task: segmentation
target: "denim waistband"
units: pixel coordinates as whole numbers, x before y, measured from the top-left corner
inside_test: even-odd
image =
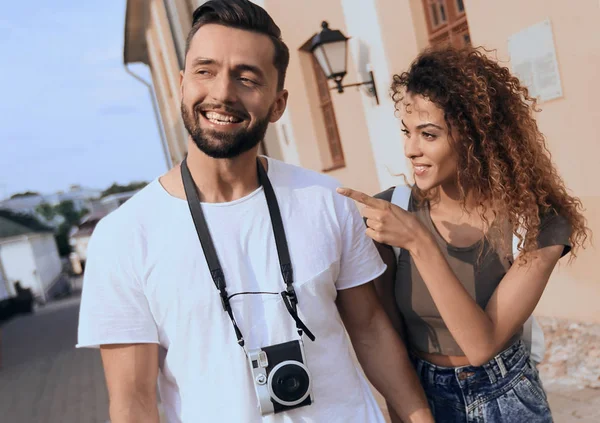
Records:
[[[529,357],[529,353],[523,342],[520,340],[501,352],[488,362],[481,366],[473,366],[445,367],[436,365],[419,357],[413,352],[410,353],[413,363],[420,378],[432,384],[447,382],[450,378],[453,379],[475,381],[479,379],[485,379],[489,382],[494,383],[499,380],[504,378],[515,370],[520,369]]]

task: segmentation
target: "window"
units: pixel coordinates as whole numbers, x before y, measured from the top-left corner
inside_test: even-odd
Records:
[[[430,17],[431,21],[431,28],[433,29],[439,27],[447,22],[447,18],[446,11],[444,4],[444,0],[427,0],[429,4]]]
[[[312,55],[312,63],[316,79],[319,97],[319,102],[323,117],[329,150],[331,157],[331,165],[322,171],[329,171],[340,168],[345,166],[345,162],[336,118],[330,93],[329,83],[316,58]]]
[[[439,45],[451,45],[460,48],[471,44],[470,36],[464,4],[463,0],[422,0],[426,14],[429,37],[429,41],[432,46]]]
[[[447,20],[446,14],[444,6],[442,2],[439,3],[439,8],[441,21],[445,23]]]

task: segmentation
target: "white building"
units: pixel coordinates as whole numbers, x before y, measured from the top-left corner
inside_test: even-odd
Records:
[[[0,305],[4,299],[10,298],[9,297],[8,288],[7,284],[7,280],[4,274],[3,268],[0,261]]]
[[[14,283],[19,282],[22,288],[30,288],[34,296],[44,303],[48,299],[48,295],[55,283],[59,280],[62,273],[62,267],[53,233],[32,221],[22,220],[7,211],[0,211],[0,269],[3,269],[6,280],[3,285],[10,296],[16,295]]]
[[[73,249],[73,253],[71,257],[72,265],[74,259],[80,263],[76,266],[84,265],[87,258],[87,247],[92,234],[96,226],[101,219],[109,213],[107,212],[96,212],[86,216],[78,226],[74,228],[72,233],[70,234],[69,241]],[[75,273],[80,273],[76,271]]]
[[[44,201],[55,207],[58,204],[63,201],[72,201],[75,209],[79,212],[86,209],[90,212],[94,212],[98,204],[98,200],[102,194],[101,190],[86,188],[79,185],[71,185],[68,191],[65,192],[61,191],[54,194],[44,196]]]
[[[7,209],[19,213],[27,214],[36,217],[41,220],[45,220],[38,213],[37,208],[42,204],[46,203],[53,207],[58,205],[63,201],[72,201],[76,211],[80,213],[83,209],[93,212],[103,209],[99,200],[102,194],[101,190],[85,188],[78,185],[71,185],[68,191],[60,191],[52,194],[44,195],[35,195],[12,198],[0,201],[0,209]],[[57,226],[63,221],[60,217],[51,222],[45,222],[53,226]]]
[[[33,195],[29,196],[25,196],[7,199],[0,202],[0,209],[6,209],[11,210],[15,212],[20,213],[31,215],[37,215],[36,208],[42,203],[46,202],[44,196],[40,195]]]
[[[131,191],[113,194],[108,195],[99,200],[103,212],[107,214],[115,210],[128,200],[140,190]]]

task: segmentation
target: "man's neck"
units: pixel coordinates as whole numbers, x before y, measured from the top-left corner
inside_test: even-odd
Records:
[[[202,202],[214,203],[229,202],[245,197],[257,189],[259,185],[256,160],[258,147],[250,150],[232,159],[215,159],[208,156],[196,147],[192,142],[188,142],[188,150],[187,163],[195,183],[199,191],[200,198]]]

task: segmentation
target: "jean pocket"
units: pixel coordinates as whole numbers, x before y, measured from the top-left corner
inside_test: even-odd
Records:
[[[539,372],[533,363],[529,362],[527,367],[524,370],[523,374],[527,379],[532,390],[536,391],[542,396],[545,401],[547,401],[547,395],[543,387],[543,385],[539,376]]]
[[[546,395],[542,387],[538,384],[536,380],[530,380],[524,373],[521,377],[521,381],[520,383],[527,387],[532,394],[540,401],[547,402]]]
[[[539,423],[549,423],[553,422],[551,411],[548,403],[540,392],[536,387],[522,372],[508,385],[508,389],[500,395],[487,401],[483,402],[481,412],[486,422],[516,422]]]

